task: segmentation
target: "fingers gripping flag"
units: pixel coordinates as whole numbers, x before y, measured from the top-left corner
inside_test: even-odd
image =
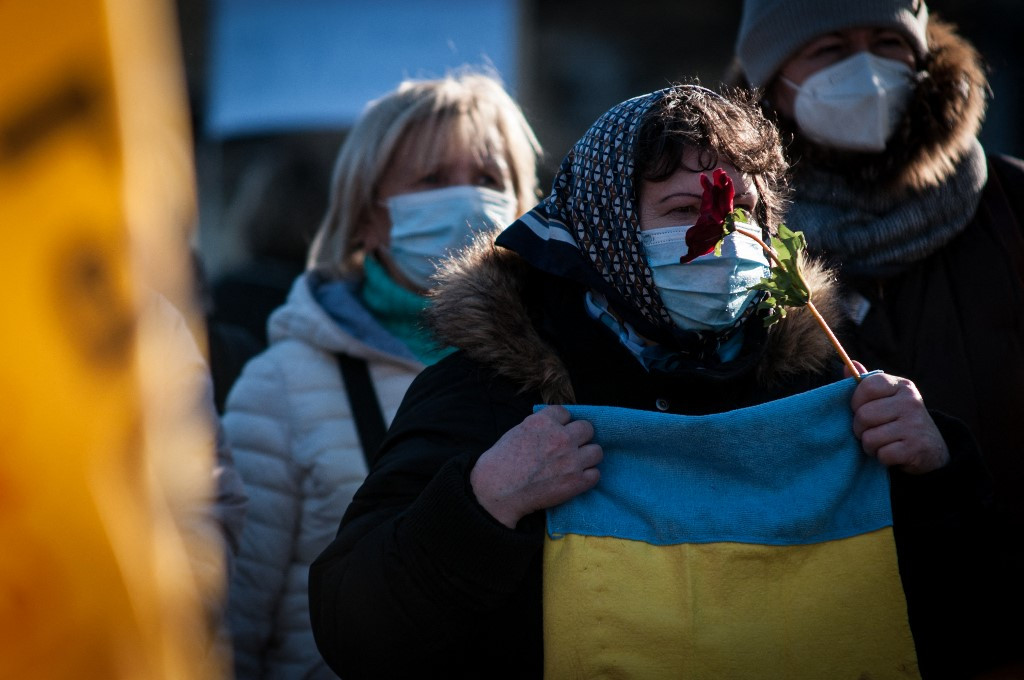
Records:
[[[863,454],[853,434],[849,401],[856,384],[852,378],[792,397],[728,413],[694,417],[605,407],[569,406],[574,418],[590,420],[605,454],[598,487],[548,512],[544,562],[545,675],[552,678],[632,677],[637,678],[914,678],[919,674],[897,565],[886,468]],[[779,423],[799,424],[780,432]]]

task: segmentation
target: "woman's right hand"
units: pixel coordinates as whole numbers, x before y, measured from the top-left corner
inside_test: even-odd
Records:
[[[594,435],[593,425],[586,420],[573,420],[568,410],[561,406],[551,405],[529,416],[521,423],[505,433],[493,446],[481,455],[470,475],[470,482],[479,503],[496,519],[509,528],[514,528],[521,518],[533,512],[560,504],[588,490],[597,484],[601,475],[596,467],[603,458],[603,451],[598,444],[590,442]]]

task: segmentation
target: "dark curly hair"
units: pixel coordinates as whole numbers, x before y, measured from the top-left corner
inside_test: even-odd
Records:
[[[668,96],[662,98],[647,112],[638,132],[634,173],[634,178],[657,182],[666,179],[682,166],[683,153],[690,148],[698,149],[698,167],[689,169],[695,171],[711,171],[723,159],[751,177],[759,193],[760,200],[754,212],[760,226],[773,235],[783,217],[788,196],[787,172],[788,168],[777,128],[764,115],[756,98],[756,92],[740,88],[725,88],[721,94],[693,84],[674,84]]]

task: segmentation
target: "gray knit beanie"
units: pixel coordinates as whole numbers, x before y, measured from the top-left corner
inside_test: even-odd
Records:
[[[741,67],[750,84],[755,87],[766,86],[789,56],[813,38],[826,33],[861,26],[882,26],[899,30],[907,37],[918,56],[927,54],[926,28],[928,19],[928,11],[923,0],[744,0],[736,48],[736,53]]]

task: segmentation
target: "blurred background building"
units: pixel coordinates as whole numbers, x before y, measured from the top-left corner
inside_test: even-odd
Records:
[[[491,64],[521,103],[545,150],[541,186],[546,187],[561,157],[596,117],[618,101],[693,76],[714,87],[726,77],[739,18],[740,0],[639,0],[630,3],[596,0],[177,0],[195,136],[200,215],[198,248],[209,280],[215,281],[255,257],[272,256],[298,261],[323,213],[332,161],[348,127],[367,101],[391,89],[405,76],[435,76],[458,64]],[[929,0],[930,11],[954,23],[979,48],[988,66],[993,95],[981,140],[989,150],[1024,156],[1024,101],[1019,84],[1024,61],[1020,36],[1024,34],[1024,4],[1019,0]]]

